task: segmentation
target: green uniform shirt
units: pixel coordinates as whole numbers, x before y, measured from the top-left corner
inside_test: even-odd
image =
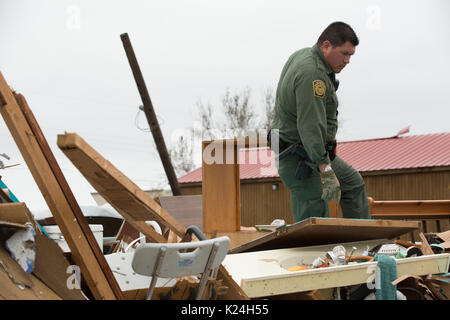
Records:
[[[278,129],[281,139],[287,142],[293,143],[301,141],[311,161],[309,165],[316,170],[320,163],[331,163],[325,148],[326,143],[335,139],[338,125],[337,116],[338,101],[335,91],[335,76],[316,44],[311,48],[304,48],[291,55],[284,67],[281,74],[277,89],[275,107],[275,115],[272,124],[272,129]]]

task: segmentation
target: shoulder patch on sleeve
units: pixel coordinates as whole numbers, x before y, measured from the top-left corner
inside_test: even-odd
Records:
[[[323,98],[325,96],[326,88],[324,81],[320,80],[314,80],[313,83],[313,93],[315,97]]]

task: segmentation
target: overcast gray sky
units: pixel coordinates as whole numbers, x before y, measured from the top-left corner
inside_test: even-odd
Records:
[[[259,105],[265,88],[276,88],[278,78],[285,61],[294,50],[313,45],[321,32],[329,23],[340,20],[349,23],[360,37],[360,43],[348,67],[338,76],[340,87],[338,92],[341,127],[338,133],[338,140],[356,140],[391,136],[411,124],[410,135],[450,131],[448,89],[450,70],[450,2],[446,0],[410,1],[284,1],[280,0],[174,1],[122,1],[0,0],[0,71],[14,89],[24,94],[42,129],[80,205],[95,204],[89,192],[94,190],[56,145],[56,136],[64,131],[77,133],[142,188],[152,187],[164,179],[165,175],[150,133],[138,129],[135,121],[141,101],[119,36],[126,31],[130,36],[168,146],[180,130],[193,125],[196,102],[200,99],[218,106],[225,89],[240,90],[246,86],[251,89],[254,106]],[[21,201],[25,201],[31,209],[46,208],[45,203],[4,122],[0,120],[0,153],[6,153],[12,158],[4,164],[22,163],[16,167],[0,170],[2,178]],[[145,116],[141,112],[138,127],[147,127]]]

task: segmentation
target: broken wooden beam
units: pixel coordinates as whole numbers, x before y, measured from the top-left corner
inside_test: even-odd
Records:
[[[58,135],[58,145],[60,148],[99,193],[104,198],[138,230],[137,222],[141,225],[145,223],[143,220],[155,220],[164,225],[181,238],[185,235],[186,229],[163,208],[108,161],[104,158],[75,133],[66,133],[63,135]],[[223,299],[248,299],[247,296],[231,277],[222,265],[219,268],[218,279],[222,279],[224,284],[229,288],[227,295]],[[152,235],[155,242],[167,242],[164,238],[156,237],[157,233],[153,231],[156,235]]]
[[[181,237],[185,234],[185,228],[154,200],[120,171],[110,162],[104,158],[80,137],[74,133],[66,133],[62,135],[58,135],[57,143],[59,147],[103,198],[109,202],[121,215],[139,231],[151,238],[156,242],[166,242],[165,238],[160,235],[151,227],[146,224],[145,221],[154,220],[167,227]]]

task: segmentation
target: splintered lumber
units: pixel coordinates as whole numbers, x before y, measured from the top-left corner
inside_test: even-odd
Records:
[[[137,229],[145,223],[144,220],[155,220],[167,227],[178,236],[182,238],[186,233],[186,229],[153,199],[149,196],[109,162],[104,158],[75,133],[66,133],[63,135],[58,135],[57,143],[60,148],[104,199],[106,200],[130,223]],[[232,299],[236,300],[249,299],[243,291],[234,281],[223,266],[219,266],[218,279],[223,279],[223,284],[229,288],[228,293],[223,299]],[[164,237],[161,239],[155,231],[152,239],[156,242],[167,242]]]
[[[59,147],[103,198],[109,202],[121,215],[139,231],[145,229],[143,233],[157,242],[165,242],[167,241],[144,222],[152,219],[167,227],[176,234],[181,237],[185,234],[186,229],[152,198],[148,195],[106,159],[105,159],[78,135],[74,133],[66,133],[63,135],[58,135],[57,143]]]
[[[48,144],[23,96],[12,92],[1,73],[0,74],[0,111],[19,149],[47,204],[63,234],[72,252],[72,259],[80,268],[82,276],[95,299],[123,299],[123,295],[107,262],[103,255],[93,234],[60,169]]]

